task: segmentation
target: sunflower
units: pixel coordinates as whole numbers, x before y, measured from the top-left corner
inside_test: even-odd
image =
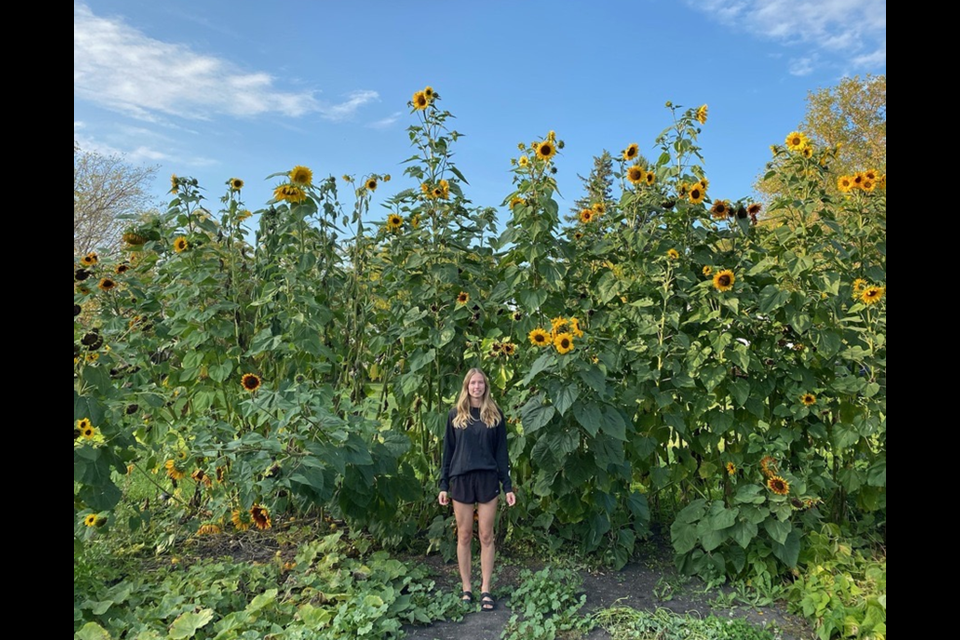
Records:
[[[558,316],[551,320],[552,332],[555,336],[558,333],[560,329],[568,325],[569,321],[568,319],[562,316]]]
[[[371,178],[367,180],[365,185],[367,190],[371,191],[375,191],[377,189],[378,183],[376,178]]]
[[[653,186],[655,182],[656,178],[654,171],[649,171],[645,172],[644,181],[647,186]]]
[[[390,231],[395,231],[399,230],[402,226],[403,222],[403,218],[398,214],[390,214],[387,219],[386,228]]]
[[[85,526],[90,527],[95,526],[97,522],[97,515],[92,513],[84,517],[84,522]]]
[[[736,465],[732,462],[727,462],[725,466],[727,473],[731,476],[735,474],[737,470]]]
[[[504,354],[508,356],[513,356],[516,352],[516,344],[509,342],[505,342],[502,346]]]
[[[178,480],[182,479],[186,476],[186,472],[181,469],[177,467],[177,461],[172,459],[168,459],[165,463],[166,472],[169,477],[174,480]]]
[[[87,266],[91,266],[96,265],[98,261],[98,257],[96,253],[90,252],[81,258],[80,261],[83,265]]]
[[[90,277],[92,273],[86,269],[80,268],[75,271],[75,281],[83,281]]]
[[[189,245],[187,240],[184,236],[180,236],[175,239],[173,243],[173,248],[176,253],[180,253],[188,249]]]
[[[250,513],[254,523],[259,529],[264,530],[271,528],[271,522],[268,510],[261,505],[255,504],[250,508]]]
[[[713,286],[718,290],[722,292],[730,291],[732,289],[735,282],[735,275],[730,269],[723,269],[715,274],[713,277]]]
[[[767,487],[774,493],[778,495],[788,495],[790,490],[789,484],[785,479],[780,476],[774,475],[767,479]]]
[[[594,213],[593,209],[588,209],[584,208],[586,209],[582,209],[578,215],[578,217],[581,223],[585,224],[589,223],[593,219]]]
[[[800,400],[802,404],[809,407],[815,404],[817,400],[815,395],[811,393],[805,393],[800,396]]]
[[[853,179],[850,175],[845,175],[839,177],[837,181],[837,186],[838,190],[844,193],[850,192],[854,186]]]
[[[543,329],[539,327],[529,332],[528,337],[530,341],[534,346],[545,347],[550,344],[550,334]]]
[[[860,300],[864,303],[870,305],[879,301],[885,294],[885,287],[875,286],[869,286],[864,289],[860,296]]]
[[[747,208],[747,213],[752,217],[750,218],[755,218],[760,212],[762,208],[762,203],[751,203]]]
[[[284,184],[274,188],[274,199],[294,203],[298,203],[306,199],[306,196],[303,190],[298,186],[291,184]]]
[[[205,523],[198,528],[197,535],[213,535],[221,533],[221,528],[217,524],[209,523]]]
[[[868,284],[866,280],[861,278],[857,278],[852,282],[853,292],[857,293],[861,292]]]
[[[646,171],[639,165],[634,165],[627,169],[626,177],[632,184],[636,185],[645,182]]]
[[[231,519],[235,527],[239,531],[245,531],[250,528],[251,524],[250,515],[248,511],[234,510],[231,515]]]
[[[687,194],[687,198],[691,204],[698,204],[702,203],[706,196],[706,191],[699,182],[690,186],[689,190]]]
[[[470,298],[469,293],[461,291],[457,296],[456,301],[457,305],[466,305],[469,301]]]
[[[202,483],[207,486],[212,486],[212,479],[201,469],[197,469],[191,474],[191,478],[198,483]]]
[[[84,427],[80,428],[81,436],[86,439],[91,439],[95,436],[97,431],[96,428],[89,424]]]
[[[178,189],[179,185],[179,180],[176,174],[171,174],[171,186],[170,193],[176,193]]]
[[[702,125],[706,124],[708,112],[708,108],[706,104],[699,106],[696,112],[695,116],[698,122]]]
[[[304,185],[312,185],[313,173],[311,169],[305,166],[300,165],[296,165],[288,174],[290,181],[295,184]]]
[[[583,238],[583,233],[579,231],[575,231],[577,232],[574,232],[574,240],[579,240]]]
[[[109,278],[102,278],[98,284],[98,288],[103,291],[110,291],[116,288],[117,285],[115,281]]]
[[[528,156],[525,155],[520,157],[518,161],[518,165],[521,167],[527,167],[529,164],[529,160]]]
[[[877,182],[868,178],[864,178],[861,184],[861,188],[863,191],[870,192],[874,191]]]
[[[556,153],[556,146],[552,140],[546,140],[536,144],[536,153],[539,158],[543,160],[550,160]]]
[[[579,320],[576,318],[569,318],[569,324],[570,330],[575,337],[581,337],[584,335],[582,330],[579,325]]]
[[[78,430],[82,430],[93,425],[89,418],[83,418],[76,421],[76,427]]]
[[[237,221],[240,222],[244,221],[249,218],[253,215],[251,211],[247,209],[243,209],[238,212],[237,217]]]
[[[711,215],[715,219],[721,220],[729,216],[732,210],[729,204],[726,200],[716,200],[710,210]]]
[[[241,379],[241,383],[244,389],[250,392],[253,392],[259,389],[262,381],[260,377],[252,373],[244,373]]]
[[[808,139],[806,135],[801,132],[793,131],[785,138],[785,144],[790,151],[799,152],[808,145]]]
[[[622,153],[623,160],[628,161],[632,161],[637,157],[639,153],[639,148],[637,143],[631,143]]]
[[[430,105],[430,100],[423,91],[418,91],[413,94],[412,101],[413,108],[416,110],[424,110]]]
[[[680,254],[679,253],[676,249],[672,248],[668,250],[666,254],[668,258],[672,260],[676,260],[680,258]]]
[[[244,180],[237,178],[231,178],[228,182],[230,189],[234,191],[238,191],[242,189],[244,185]]]
[[[565,332],[555,335],[553,343],[556,349],[561,354],[568,353],[574,349],[573,337],[571,333]]]
[[[592,205],[592,210],[598,215],[603,215],[606,211],[606,205],[602,202],[597,202]]]
[[[712,273],[712,267],[708,265],[707,265],[702,268],[702,274],[705,276],[709,277]]]
[[[760,464],[761,471],[765,476],[770,477],[774,475],[777,469],[776,462],[775,458],[771,456],[767,455],[761,459]]]
[[[432,100],[435,96],[435,92],[431,86],[426,86],[423,90],[424,95],[426,96],[428,100]]]

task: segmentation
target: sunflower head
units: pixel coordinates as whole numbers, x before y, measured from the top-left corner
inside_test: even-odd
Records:
[[[737,470],[736,465],[732,462],[727,462],[725,466],[727,473],[731,476],[735,474]]]
[[[239,191],[243,188],[244,184],[244,180],[237,178],[230,178],[227,183],[229,187],[232,191]]]
[[[299,203],[306,199],[306,194],[299,186],[292,184],[284,184],[277,186],[274,190],[274,199],[280,201],[284,201],[292,203]]]
[[[528,338],[534,346],[543,347],[548,346],[551,342],[550,334],[546,332],[543,328],[538,327],[529,332]]]
[[[642,166],[634,165],[627,169],[626,176],[631,183],[635,185],[645,182],[646,172]]]
[[[667,250],[667,257],[672,260],[676,260],[680,258],[680,254],[679,253],[676,249],[672,248]]]
[[[245,531],[250,528],[252,522],[252,518],[249,511],[241,510],[240,509],[232,511],[231,520],[238,531]]]
[[[241,383],[244,389],[250,392],[254,392],[260,388],[262,382],[260,377],[252,373],[247,373],[242,376]]]
[[[747,213],[752,217],[750,218],[755,218],[760,212],[762,208],[762,203],[751,203],[747,208]]]
[[[393,213],[389,215],[387,219],[386,228],[390,231],[395,231],[399,230],[402,226],[403,222],[403,218],[398,214]]]
[[[706,191],[699,182],[691,185],[687,193],[687,199],[692,204],[698,204],[702,203],[706,196]]]
[[[769,477],[766,484],[769,489],[774,493],[778,495],[788,495],[790,491],[789,483],[783,478],[777,475]]]
[[[712,273],[712,267],[708,265],[705,265],[702,269],[702,274],[707,277],[709,277]]]
[[[639,148],[637,143],[631,143],[622,153],[623,160],[628,161],[632,161],[637,157],[639,153]]]
[[[88,424],[88,425],[80,429],[80,434],[83,438],[87,439],[91,439],[95,436],[97,431],[96,428]]]
[[[430,102],[430,98],[428,98],[424,91],[418,91],[413,94],[411,102],[414,109],[418,111],[425,110],[429,106]]]
[[[590,209],[583,208],[578,215],[579,221],[584,224],[590,223],[594,216],[594,210]]]
[[[518,166],[523,167],[527,167],[529,164],[529,160],[528,156],[524,155],[518,159]]]
[[[710,210],[711,215],[714,219],[721,220],[726,218],[731,214],[732,210],[729,204],[726,200],[716,200]]]
[[[251,507],[250,512],[251,519],[258,529],[265,530],[271,528],[272,524],[270,519],[268,510],[260,505],[256,504]]]
[[[376,178],[371,178],[367,180],[365,185],[367,190],[371,191],[375,191],[377,189],[378,183]]]
[[[815,404],[817,400],[815,395],[811,393],[805,393],[800,396],[800,400],[802,404],[809,407]]]
[[[513,356],[516,352],[516,345],[511,342],[507,342],[502,345],[504,355]]]
[[[465,305],[469,302],[470,298],[469,293],[462,291],[457,295],[456,302],[457,305]]]
[[[98,261],[98,257],[96,253],[90,252],[81,258],[80,261],[83,265],[87,266],[91,266],[96,265]]]
[[[549,160],[556,154],[557,146],[553,141],[548,139],[541,142],[536,145],[536,152],[538,157],[543,160]]]
[[[189,244],[186,238],[182,236],[178,236],[174,241],[173,246],[175,253],[181,253],[185,251],[189,248]]]
[[[96,525],[97,521],[97,515],[92,513],[85,516],[84,521],[85,526],[92,527]]]
[[[708,107],[705,103],[697,109],[695,116],[698,122],[702,125],[706,124],[708,113]]]
[[[838,190],[844,193],[848,193],[853,189],[854,185],[852,176],[847,175],[843,175],[838,178],[837,182],[837,186]]]
[[[799,152],[808,145],[808,138],[803,132],[793,131],[786,137],[785,142],[786,146],[790,151]]]
[[[644,183],[648,186],[652,186],[655,184],[656,176],[653,171],[646,171],[644,178]]]
[[[428,100],[433,100],[435,96],[435,94],[434,89],[430,86],[426,86],[423,90],[424,95],[426,96]]]
[[[858,278],[853,281],[852,285],[854,293],[858,293],[862,291],[867,287],[868,283],[864,278]]]
[[[724,269],[715,274],[713,277],[713,286],[719,291],[724,292],[729,291],[732,289],[735,282],[735,276],[732,270]]]
[[[295,165],[288,175],[290,180],[293,184],[304,185],[312,185],[313,173],[311,169],[305,166],[299,165]]]
[[[567,331],[562,333],[558,333],[554,338],[553,342],[554,346],[559,353],[562,354],[568,353],[574,349],[573,335]]]
[[[869,286],[864,289],[860,295],[860,300],[867,305],[871,305],[880,301],[885,296],[885,287],[877,286]]]
[[[98,284],[98,288],[103,291],[110,291],[116,288],[117,285],[115,281],[109,278],[102,278]]]

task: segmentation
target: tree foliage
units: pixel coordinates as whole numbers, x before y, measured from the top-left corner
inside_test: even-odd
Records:
[[[148,188],[157,171],[157,166],[133,166],[120,156],[82,150],[75,140],[74,147],[74,185],[75,189],[74,228],[74,255],[84,255],[96,249],[113,250],[118,247],[122,229],[121,216],[141,214],[150,206]]]

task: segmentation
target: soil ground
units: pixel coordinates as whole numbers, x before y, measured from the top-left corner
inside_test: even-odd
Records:
[[[757,626],[773,623],[782,640],[811,640],[816,637],[810,624],[801,617],[789,614],[783,605],[759,606],[729,605],[731,598],[717,598],[727,592],[720,589],[707,590],[701,581],[678,575],[669,556],[669,548],[652,546],[649,558],[629,563],[621,570],[580,570],[583,580],[581,592],[586,594],[586,603],[579,613],[584,614],[614,606],[625,606],[644,611],[667,609],[679,614],[741,618]],[[493,593],[497,600],[496,610],[489,612],[479,610],[479,604],[473,604],[460,622],[440,622],[427,626],[406,626],[405,640],[499,640],[504,629],[513,614],[510,605],[510,591],[520,584],[519,574],[523,568],[538,572],[545,563],[511,559],[507,549],[498,554]],[[408,562],[420,562],[430,565],[439,588],[459,593],[460,581],[456,561],[446,563],[437,555],[402,558]],[[583,636],[584,640],[610,640],[611,636],[603,629],[597,628]],[[479,567],[474,557],[474,578],[479,579]],[[479,601],[479,586],[474,589],[475,601]]]

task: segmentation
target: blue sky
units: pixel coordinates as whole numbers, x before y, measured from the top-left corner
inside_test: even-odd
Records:
[[[244,179],[243,202],[252,211],[264,207],[279,179],[265,177],[303,164],[318,177],[391,173],[394,179],[375,194],[373,216],[388,214],[376,205],[398,190],[415,185],[402,177],[403,161],[414,154],[405,129],[418,121],[406,105],[414,92],[430,84],[441,96],[440,106],[456,116],[450,125],[463,135],[453,147],[455,163],[467,180],[465,195],[477,206],[498,206],[513,189],[509,160],[518,155],[517,143],[538,140],[552,129],[566,145],[555,160],[563,212],[582,194],[581,181],[604,148],[615,155],[634,141],[649,159],[659,154],[653,139],[672,122],[665,101],[691,108],[707,103],[710,115],[699,139],[712,198],[748,198],[771,152],[803,120],[808,92],[835,85],[845,76],[886,73],[886,0],[598,0],[594,2],[528,0],[440,1],[368,0],[364,2],[216,0],[165,0],[161,2],[89,0],[74,4],[74,137],[83,150],[120,155],[130,164],[159,166],[153,189],[159,202],[166,202],[170,174],[197,177],[214,212],[230,178]]]

